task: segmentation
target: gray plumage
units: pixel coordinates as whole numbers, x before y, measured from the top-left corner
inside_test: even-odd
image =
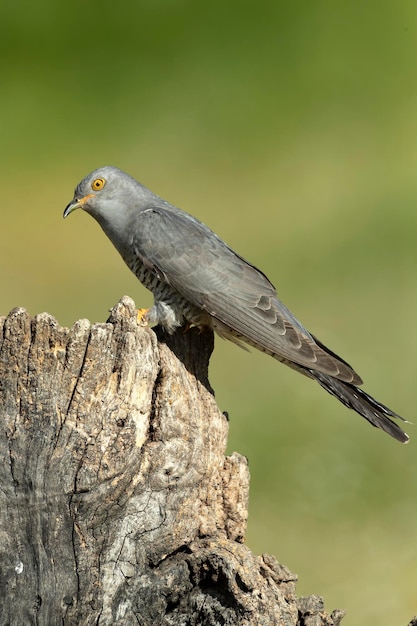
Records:
[[[408,442],[408,437],[391,418],[402,418],[357,387],[363,382],[349,364],[335,354],[309,333],[279,299],[273,285],[263,273],[232,250],[212,231],[197,219],[165,201],[124,172],[114,167],[108,166],[96,170],[83,179],[76,189],[74,198],[64,211],[64,218],[76,208],[82,208],[95,218],[137,278],[154,293],[154,305],[145,317],[150,324],[160,323],[169,333],[186,324],[212,328],[222,337],[241,345],[248,344],[268,354],[317,382],[340,401],[401,442]]]

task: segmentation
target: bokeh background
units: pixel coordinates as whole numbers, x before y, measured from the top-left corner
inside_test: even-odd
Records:
[[[104,322],[108,309],[127,293],[141,306],[151,305],[151,296],[135,281],[93,219],[79,211],[64,223],[61,214],[80,178],[102,164],[121,166],[160,195],[202,219],[237,250],[268,273],[283,299],[313,333],[352,363],[365,379],[367,391],[416,422],[417,296],[417,4],[411,0],[332,3],[318,1],[249,3],[240,1],[200,3],[189,0],[139,0],[57,3],[52,0],[20,1],[0,7],[0,217],[1,315],[20,304],[34,314],[47,310],[67,327],[80,317]],[[319,387],[263,355],[243,351],[218,339],[211,366],[211,379],[221,409],[230,411],[230,448],[248,456],[252,478],[247,544],[255,553],[270,552],[299,575],[298,594],[323,594],[327,609],[347,608],[346,626],[406,624],[417,611],[417,435],[409,425],[412,442],[403,447],[333,400]]]

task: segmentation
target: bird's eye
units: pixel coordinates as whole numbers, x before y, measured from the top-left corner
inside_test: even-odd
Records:
[[[101,190],[104,186],[106,181],[102,178],[97,178],[92,182],[91,186],[93,190]]]

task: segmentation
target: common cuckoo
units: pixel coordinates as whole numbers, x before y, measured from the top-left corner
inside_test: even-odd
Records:
[[[271,356],[317,382],[338,400],[364,417],[369,422],[403,443],[408,442],[408,436],[391,418],[404,419],[360,389],[362,380],[349,364],[325,346],[303,326],[278,297],[274,287],[265,274],[236,253],[202,222],[159,197],[126,173],[114,167],[106,166],[92,172],[78,184],[73,199],[64,210],[64,218],[77,208],[81,208],[95,218],[121,255],[127,265],[145,287],[154,293],[154,305],[145,315],[145,322],[151,325],[161,324],[170,334],[183,324],[212,329],[220,336],[241,345],[248,344]]]

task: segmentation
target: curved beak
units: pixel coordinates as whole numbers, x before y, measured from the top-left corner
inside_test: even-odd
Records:
[[[67,206],[64,211],[63,216],[65,218],[71,213],[75,210],[79,208],[83,208],[84,204],[91,198],[95,196],[95,194],[88,194],[88,195],[84,197],[81,199],[74,198]]]
[[[78,200],[74,199],[68,204],[64,211],[63,216],[65,218],[73,211],[76,209],[81,207],[82,206]]]

